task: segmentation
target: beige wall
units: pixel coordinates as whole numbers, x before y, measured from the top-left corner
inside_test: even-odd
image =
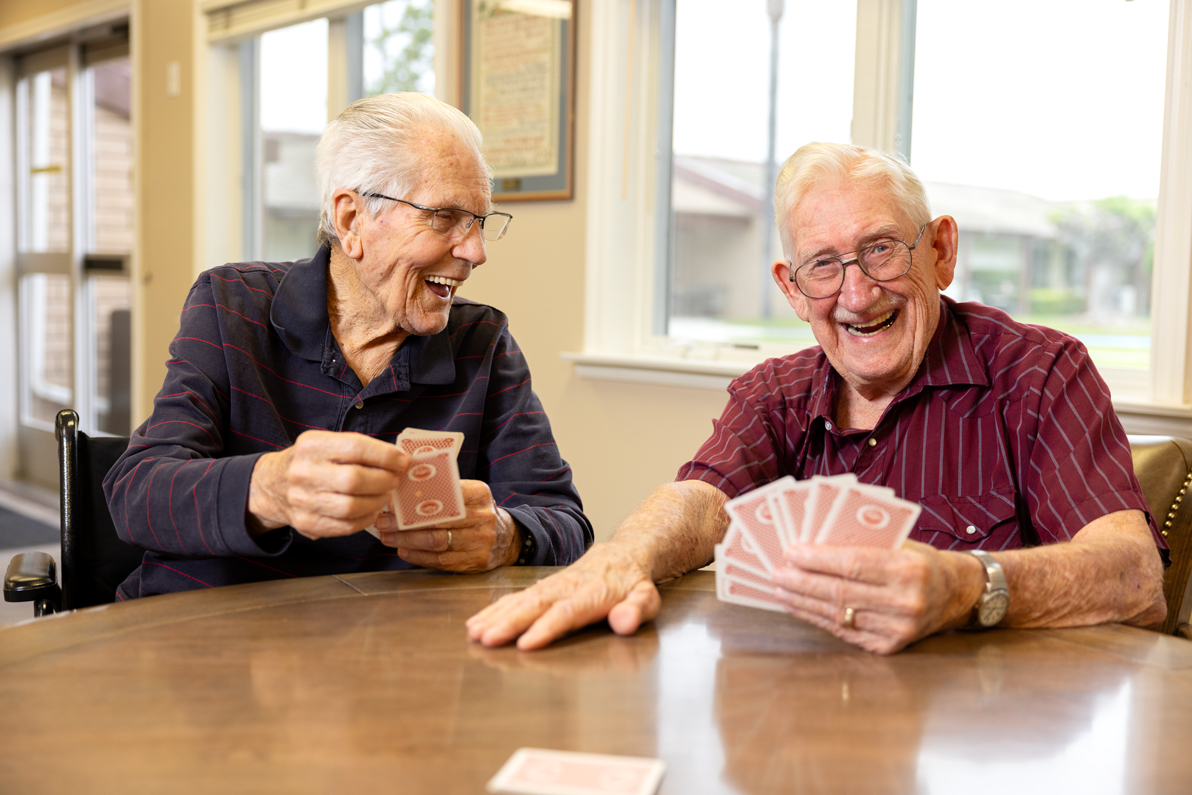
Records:
[[[195,204],[194,200],[195,112],[193,55],[196,16],[190,0],[140,0],[133,30],[134,80],[138,86],[134,119],[137,129],[140,166],[137,184],[140,214],[133,336],[133,427],[144,419],[164,378],[169,343],[178,328],[179,313],[194,276]],[[167,77],[171,62],[180,70],[180,92],[176,97],[168,94]]]

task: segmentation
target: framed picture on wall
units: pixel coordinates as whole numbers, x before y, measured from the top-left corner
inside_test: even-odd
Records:
[[[576,0],[462,0],[462,59],[461,108],[474,120],[484,136],[486,156],[494,171],[493,199],[499,202],[572,198]]]

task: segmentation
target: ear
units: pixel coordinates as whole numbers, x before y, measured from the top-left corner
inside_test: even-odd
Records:
[[[772,264],[771,273],[775,282],[799,317],[807,323],[809,316],[807,302],[807,298],[790,278],[790,262],[783,260],[779,260]]]
[[[957,262],[958,242],[958,229],[955,220],[950,216],[944,215],[936,219],[929,224],[929,232],[932,236],[931,248],[936,257],[935,268],[935,279],[938,289],[945,290],[953,281]]]
[[[363,197],[351,190],[340,188],[333,195],[333,205],[332,209],[334,225],[341,249],[345,255],[354,260],[360,260],[363,256],[363,246],[360,233],[360,226],[366,217]]]

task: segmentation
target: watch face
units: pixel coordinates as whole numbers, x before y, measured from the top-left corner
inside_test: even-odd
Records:
[[[981,625],[987,627],[995,625],[1003,619],[1007,611],[1009,602],[1008,594],[1003,591],[996,591],[985,600],[980,609],[978,619]]]

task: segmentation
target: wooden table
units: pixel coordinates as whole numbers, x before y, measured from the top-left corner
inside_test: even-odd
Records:
[[[477,793],[517,747],[527,746],[658,757],[667,763],[662,793],[874,792],[999,793],[1192,792],[1192,642],[1125,627],[939,635],[891,658],[872,656],[786,616],[718,603],[711,574],[700,571],[665,587],[662,614],[633,638],[620,638],[598,625],[540,652],[482,648],[467,641],[462,622],[485,604],[551,570],[509,569],[473,577],[418,571],[304,579],[177,594],[81,611],[0,630],[0,792],[321,793]]]

